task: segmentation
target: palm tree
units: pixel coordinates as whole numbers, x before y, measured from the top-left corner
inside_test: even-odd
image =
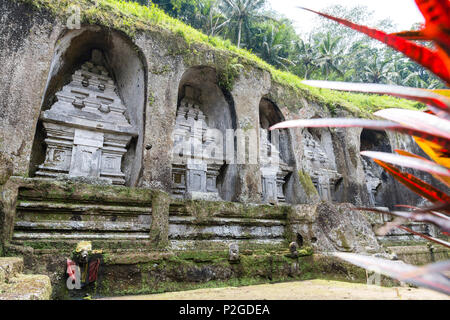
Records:
[[[276,33],[273,25],[268,37],[267,33],[264,36],[264,40],[262,45],[263,49],[261,57],[269,63],[275,66],[280,66],[288,70],[288,65],[294,66],[295,65],[292,61],[287,58],[282,56],[282,52],[285,47],[285,45],[281,43],[282,39],[282,31],[278,30]]]
[[[219,9],[219,1],[215,0],[197,0],[196,5],[197,9],[193,18],[195,23],[190,22],[192,26],[196,27],[197,29],[201,29],[204,33],[211,37],[216,35],[220,33],[223,29],[230,21],[230,19],[226,19],[222,13]]]
[[[319,66],[325,71],[325,80],[328,80],[329,75],[331,70],[341,75],[343,74],[339,67],[340,62],[344,59],[342,51],[337,51],[339,42],[342,39],[339,37],[332,38],[329,31],[326,36],[320,42],[318,47],[319,51],[319,57],[317,61]]]
[[[294,48],[295,54],[294,63],[302,69],[303,73],[303,79],[307,79],[310,74],[318,68],[317,60],[319,60],[317,47],[314,46],[311,41],[306,43],[302,39],[294,42]]]
[[[373,83],[387,83],[390,79],[393,74],[391,60],[387,59],[381,60],[379,55],[376,53],[374,53],[368,64],[364,69],[364,74],[366,81]]]
[[[250,34],[250,26],[252,22],[261,20],[266,17],[261,13],[261,9],[265,6],[266,0],[223,0],[222,10],[227,19],[232,23],[234,28],[237,28],[236,35],[237,33],[237,47],[240,48],[241,44],[242,35],[243,29]]]

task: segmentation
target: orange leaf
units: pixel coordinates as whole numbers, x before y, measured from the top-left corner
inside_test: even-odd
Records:
[[[401,171],[395,167],[387,163],[380,160],[374,159],[375,162],[382,167],[398,181],[416,193],[420,195],[428,200],[432,202],[450,202],[450,197],[446,194],[438,189],[432,186],[411,174]]]
[[[441,152],[441,147],[438,145],[431,142],[415,136],[412,136],[416,142],[429,157],[438,163],[448,168],[449,168],[448,164],[449,164],[450,159]],[[445,176],[434,173],[431,173],[434,177],[450,187],[450,178]],[[407,154],[403,153],[398,153],[407,156],[411,156],[426,160],[425,158],[410,154]]]
[[[428,160],[422,157],[407,151],[403,150],[395,149],[394,151],[399,154],[405,156],[414,157],[419,159]]]
[[[437,163],[447,168],[450,168],[450,154],[449,150],[445,150],[439,145],[427,140],[425,140],[419,137],[413,136],[413,137],[416,142],[428,156],[432,159]]]
[[[443,96],[450,97],[450,89],[425,89],[429,91]]]

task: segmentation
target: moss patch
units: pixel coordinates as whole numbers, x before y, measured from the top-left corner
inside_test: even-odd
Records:
[[[318,192],[314,185],[310,176],[308,173],[302,170],[299,170],[298,172],[299,180],[304,190],[308,196],[311,196],[318,195]]]
[[[158,293],[207,288],[216,288],[230,286],[243,286],[257,284],[281,282],[296,280],[307,280],[325,276],[328,279],[361,282],[365,282],[365,271],[334,259],[323,258],[310,256],[297,259],[287,258],[284,252],[256,252],[250,255],[241,255],[241,260],[239,264],[229,264],[226,251],[220,252],[190,252],[180,253],[165,259],[137,265],[133,272],[135,281],[130,281],[116,277],[103,278],[95,290],[90,292],[95,296],[128,295]]]

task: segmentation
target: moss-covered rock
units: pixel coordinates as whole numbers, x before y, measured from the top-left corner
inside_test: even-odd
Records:
[[[110,253],[103,256],[104,264],[100,265],[99,277],[97,282],[79,291],[68,291],[65,285],[65,257],[56,254],[39,256],[40,265],[32,265],[30,271],[48,274],[52,279],[54,290],[53,297],[59,299],[69,299],[81,297],[87,293],[95,297],[119,295],[144,294],[184,290],[208,287],[218,287],[234,285],[245,285],[283,281],[311,279],[326,276],[327,278],[361,282],[365,281],[365,274],[363,270],[332,258],[310,255],[310,250],[306,247],[300,258],[294,259],[287,257],[288,251],[266,251],[262,249],[253,251],[241,256],[239,263],[229,263],[227,251],[192,251],[170,252],[155,251],[147,254],[137,252],[127,255]]]
[[[309,196],[313,198],[319,199],[318,192],[314,185],[310,176],[307,172],[303,170],[299,170],[298,172],[299,180],[303,187],[303,188],[308,195]]]
[[[49,277],[44,275],[18,275],[17,277],[11,278],[8,283],[0,284],[0,300],[51,300],[52,288],[51,283]]]
[[[6,154],[2,152],[0,152],[0,187],[5,184],[11,175],[13,175],[13,166],[12,162],[10,158],[6,156]]]

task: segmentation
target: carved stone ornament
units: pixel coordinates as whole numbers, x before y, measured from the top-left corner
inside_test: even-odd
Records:
[[[231,263],[235,263],[239,262],[240,258],[239,252],[239,248],[238,244],[234,243],[233,243],[229,245],[229,258],[228,258]]]
[[[39,168],[36,175],[42,177],[55,177],[59,175],[66,175],[70,177],[82,177],[104,179],[114,184],[123,185],[126,178],[122,171],[122,159],[127,151],[127,146],[132,138],[137,136],[138,132],[125,116],[126,108],[117,93],[117,87],[105,68],[101,51],[93,50],[92,60],[83,64],[81,68],[73,74],[72,81],[56,94],[57,102],[52,105],[50,109],[42,112],[40,117],[47,135],[45,142],[47,146],[45,161]]]
[[[217,200],[221,200],[217,187],[217,179],[220,170],[224,163],[222,151],[212,155],[206,151],[219,145],[213,135],[210,135],[209,127],[206,122],[206,117],[201,110],[201,105],[195,97],[194,88],[186,86],[186,96],[181,102],[177,111],[176,124],[174,134],[174,142],[172,170],[172,191],[175,196],[182,198],[192,199]]]
[[[293,168],[287,165],[280,156],[280,153],[276,146],[270,142],[268,131],[264,129],[260,129],[260,161],[262,185],[262,198],[263,202],[276,203],[282,203],[286,202],[283,185],[286,183],[286,179],[289,174],[293,172]]]
[[[306,158],[305,166],[311,177],[312,181],[322,200],[333,201],[333,199],[336,184],[342,176],[337,171],[334,164],[329,160],[323,147],[314,138],[309,132],[306,132],[304,136],[305,141],[304,146],[304,154]]]

